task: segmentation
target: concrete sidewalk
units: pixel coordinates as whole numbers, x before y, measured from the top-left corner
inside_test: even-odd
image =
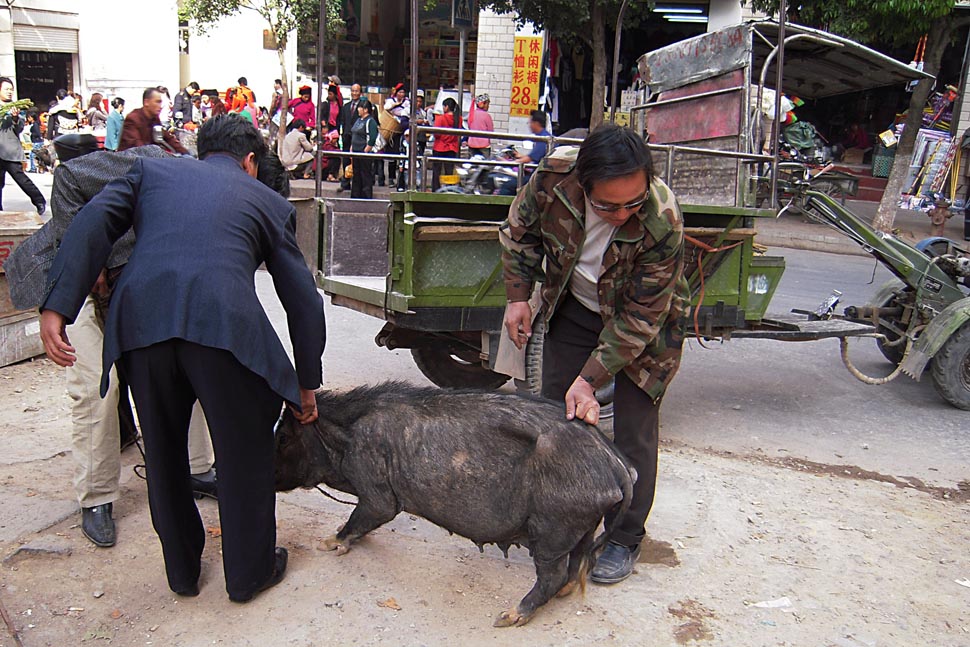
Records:
[[[832,227],[819,223],[802,213],[786,213],[774,219],[758,219],[756,226],[758,233],[756,241],[762,245],[817,251],[868,256],[861,247]],[[894,221],[894,229],[903,241],[914,244],[930,236],[930,220],[925,212],[899,208]],[[878,205],[874,203],[848,200],[846,205],[849,210],[870,225],[875,216]],[[964,224],[962,214],[956,214],[946,223],[945,236],[959,243],[964,240]]]

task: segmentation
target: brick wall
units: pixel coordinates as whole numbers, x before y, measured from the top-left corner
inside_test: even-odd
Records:
[[[513,14],[501,15],[488,10],[482,10],[479,15],[477,58],[475,72],[475,94],[488,93],[491,101],[489,111],[492,117],[495,130],[509,132],[509,113],[511,94],[511,76],[513,60],[515,25]]]

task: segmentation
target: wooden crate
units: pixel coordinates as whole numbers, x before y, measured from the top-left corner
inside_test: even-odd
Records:
[[[3,268],[3,264],[17,246],[41,227],[43,221],[38,214],[30,212],[0,212],[0,366],[4,366],[45,353],[39,335],[38,312],[16,310],[11,302],[6,275]]]
[[[23,311],[0,318],[0,368],[20,361],[44,354],[44,350],[39,333],[39,315],[33,311]]]
[[[27,238],[38,230],[44,224],[41,218],[36,212],[8,212],[0,211],[0,318],[19,312],[12,305],[3,264],[13,251]]]

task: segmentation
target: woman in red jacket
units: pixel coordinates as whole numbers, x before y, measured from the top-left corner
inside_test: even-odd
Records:
[[[458,158],[460,150],[460,137],[456,135],[434,134],[433,157],[445,157]],[[461,128],[461,117],[457,103],[453,98],[448,98],[443,101],[444,113],[435,117],[434,126],[444,128]],[[434,192],[440,188],[440,176],[442,172],[448,176],[454,173],[454,164],[449,162],[434,162],[432,166],[432,187]]]

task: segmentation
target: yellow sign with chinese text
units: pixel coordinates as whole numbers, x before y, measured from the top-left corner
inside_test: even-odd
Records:
[[[540,96],[539,80],[541,73],[542,49],[542,37],[515,37],[510,108],[509,116],[529,117],[532,111],[537,109]]]

